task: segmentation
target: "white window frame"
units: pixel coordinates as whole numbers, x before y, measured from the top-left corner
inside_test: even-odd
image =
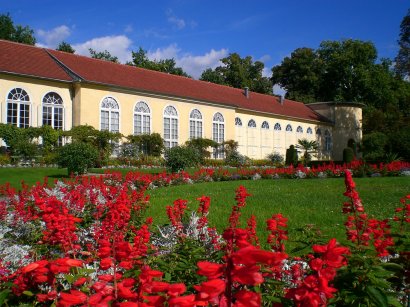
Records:
[[[330,131],[326,129],[324,135],[324,151],[326,152],[330,152],[332,149],[332,137]]]
[[[20,128],[27,128],[31,126],[32,118],[32,105],[31,101],[30,96],[26,90],[21,87],[16,87],[9,90],[6,95],[6,104],[5,123],[14,125]],[[16,121],[14,124],[13,121],[9,121],[9,104],[16,104]],[[23,105],[28,107],[28,122],[29,123],[25,124],[20,115],[21,113],[21,108]],[[15,91],[20,90],[19,94],[18,92],[12,95],[18,95],[19,97],[18,99],[14,99],[14,97],[10,99],[11,92],[17,90]],[[22,95],[28,99],[29,100],[21,100]],[[22,124],[23,121],[23,126]]]
[[[144,101],[139,101],[135,103],[133,111],[133,134],[135,135],[150,134],[152,129],[151,127],[152,123],[151,116],[151,110],[148,104]],[[140,127],[137,126],[137,117],[140,116]],[[139,127],[140,131],[137,131]],[[147,122],[148,120],[148,124],[147,126]]]
[[[247,127],[250,128],[257,128],[256,121],[254,119],[250,119],[248,122],[248,123]]]
[[[306,131],[307,134],[313,135],[313,131],[311,127],[308,127]]]
[[[261,129],[264,129],[269,130],[270,127],[268,122],[267,121],[263,121],[262,126],[261,124]]]
[[[120,122],[121,114],[120,109],[120,105],[117,99],[112,96],[106,96],[101,100],[100,105],[100,130],[102,131],[119,132],[121,131]],[[102,116],[103,112],[108,112],[108,129],[103,129],[103,123]],[[115,124],[113,122],[115,118],[114,117],[115,114],[118,114],[118,130],[114,129],[113,128]],[[102,107],[105,102],[115,103],[116,107]]]
[[[218,143],[221,144],[217,149],[214,149],[213,155],[215,159],[220,159],[224,158],[224,152],[222,143],[224,142],[225,136],[225,124],[223,115],[219,112],[216,112],[213,116],[213,128],[213,132],[212,137],[213,135],[213,140]]]
[[[177,108],[172,105],[168,105],[164,108],[163,113],[163,126],[164,144],[167,149],[174,147],[178,145],[179,131],[179,118]],[[166,124],[166,123],[169,119],[169,134],[167,133]],[[174,110],[175,112],[172,111]]]
[[[235,117],[235,126],[240,126],[241,128],[242,124],[242,121],[239,117]]]
[[[291,124],[288,124],[286,127],[286,132],[293,132],[293,128],[292,128]]]
[[[300,134],[304,133],[303,132],[303,128],[300,126],[298,126],[296,132]]]
[[[201,112],[196,108],[191,110],[189,117],[189,139],[191,140],[197,138],[202,138],[203,136],[203,117]]]
[[[64,130],[65,121],[64,123],[65,115],[65,113],[64,102],[61,96],[61,95],[56,92],[52,91],[45,94],[42,99],[42,106],[41,111],[42,109],[41,126],[48,125],[48,124],[44,122],[44,108],[51,108],[51,125],[50,125],[53,129],[60,130]],[[56,110],[61,110],[61,127],[56,127],[55,122],[55,116]],[[50,98],[47,97],[50,96]]]
[[[281,131],[281,127],[280,123],[275,123],[274,127],[274,131]]]

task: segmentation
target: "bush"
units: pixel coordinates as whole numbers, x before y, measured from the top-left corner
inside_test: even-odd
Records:
[[[343,151],[343,162],[348,163],[349,163],[354,160],[354,152],[352,148],[350,147],[346,147]]]
[[[298,162],[298,157],[297,150],[294,145],[290,145],[290,146],[286,151],[286,160],[285,164],[288,165],[290,165],[297,166]]]
[[[388,137],[384,133],[380,132],[374,132],[363,136],[363,158],[367,161],[371,162],[375,162],[382,161],[385,156],[386,152],[386,148],[388,141]]]
[[[61,167],[66,167],[68,170],[68,175],[75,174],[77,175],[86,173],[88,168],[95,166],[98,159],[98,152],[93,145],[88,143],[74,142],[66,145],[60,148],[57,159],[57,164]]]
[[[143,154],[143,155],[159,157],[162,153],[164,149],[164,141],[160,134],[156,133],[151,134],[134,135],[130,135],[126,138],[130,141],[128,142],[135,145],[139,148],[138,149],[139,154]]]
[[[165,165],[169,171],[173,172],[177,172],[186,168],[194,166],[198,164],[201,160],[200,153],[195,149],[191,147],[183,146],[176,146],[165,151]]]
[[[277,152],[272,152],[274,153],[270,153],[267,157],[268,161],[269,159],[271,163],[275,165],[279,165],[283,164],[284,160],[284,156]]]
[[[0,154],[0,164],[1,166],[6,165],[12,164],[11,163],[11,159],[9,155],[5,154]]]
[[[236,150],[232,151],[228,151],[224,160],[226,164],[232,166],[242,166],[250,164],[250,159],[247,157],[241,154]]]
[[[210,139],[202,138],[198,138],[187,141],[186,144],[187,146],[193,148],[199,152],[200,152],[201,164],[203,164],[205,160],[205,159],[210,158],[211,154],[208,150],[209,147],[213,147],[215,148],[218,144],[218,143]]]

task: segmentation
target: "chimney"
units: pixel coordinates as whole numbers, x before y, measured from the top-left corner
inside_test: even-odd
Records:
[[[279,100],[280,104],[283,105],[284,103],[284,96],[282,95],[280,95]]]
[[[244,87],[244,94],[246,98],[249,98],[249,87]]]

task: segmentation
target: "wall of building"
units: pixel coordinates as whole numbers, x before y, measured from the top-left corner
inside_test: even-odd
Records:
[[[287,119],[279,117],[270,116],[254,112],[250,112],[238,111],[236,115],[242,122],[242,126],[235,125],[236,140],[238,141],[238,148],[240,153],[254,159],[264,159],[269,153],[276,152],[285,156],[286,150],[289,146],[298,144],[298,139],[306,139],[310,141],[317,141],[321,147],[317,158],[324,159],[330,159],[330,152],[326,152],[323,147],[324,143],[323,137],[326,130],[332,131],[332,126],[311,122],[301,121],[294,119]],[[256,127],[249,127],[249,123],[252,119],[256,122]],[[264,121],[268,122],[269,129],[261,128]],[[281,130],[275,130],[275,124],[280,124]],[[285,131],[288,125],[292,127],[292,131]],[[321,135],[316,134],[319,127],[321,131]],[[309,128],[313,131],[310,135],[307,131]],[[301,132],[296,131],[301,126]]]
[[[212,123],[214,114],[219,111],[223,116],[225,124],[225,140],[234,139],[235,137],[234,123],[235,113],[234,109],[199,103],[195,103],[179,99],[156,97],[144,94],[113,88],[102,86],[83,85],[79,91],[82,98],[79,101],[78,111],[81,115],[75,123],[75,125],[83,125],[87,124],[99,129],[101,124],[100,119],[100,107],[102,100],[106,97],[111,97],[115,99],[119,105],[120,109],[120,132],[125,136],[130,135],[134,133],[134,108],[137,102],[142,101],[146,103],[149,107],[151,112],[151,132],[160,133],[163,137],[163,117],[164,109],[169,105],[175,107],[178,113],[179,122],[178,127],[179,144],[182,144],[189,139],[189,119],[190,113],[193,109],[197,109],[202,113],[203,131],[203,138],[213,139]]]
[[[72,102],[70,94],[70,84],[61,82],[49,81],[40,79],[30,78],[1,74],[0,77],[0,123],[7,123],[7,97],[10,91],[15,88],[21,88],[26,91],[30,98],[30,126],[37,127],[42,126],[42,100],[45,95],[50,92],[55,92],[62,97],[64,109],[64,130],[70,130],[72,126]]]

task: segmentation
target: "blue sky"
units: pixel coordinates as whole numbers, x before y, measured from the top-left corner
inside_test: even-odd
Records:
[[[394,58],[398,50],[397,42],[400,23],[410,7],[409,0],[326,0],[240,1],[209,0],[133,1],[116,1],[72,0],[68,1],[48,0],[1,0],[0,13],[9,13],[16,24],[28,25],[35,30],[38,45],[54,48],[63,40],[69,42],[79,54],[88,55],[88,47],[101,51],[106,49],[118,57],[123,62],[131,59],[131,50],[137,50],[140,45],[147,50],[150,59],[175,58],[177,64],[194,77],[198,77],[205,68],[219,66],[219,59],[237,51],[242,57],[250,55],[256,60],[262,60],[267,68],[265,72],[268,75],[272,66],[277,65],[296,48],[305,47],[317,48],[322,40],[337,40],[349,38],[371,41],[375,44],[380,57]]]

